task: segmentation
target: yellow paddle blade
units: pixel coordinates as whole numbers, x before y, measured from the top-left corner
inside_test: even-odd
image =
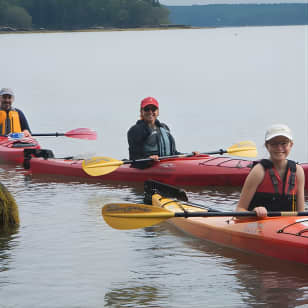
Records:
[[[117,169],[117,168],[123,164],[123,161],[120,161],[112,158],[106,157],[93,157],[93,158],[85,160],[82,163],[82,167],[85,172],[89,175],[94,176],[99,176],[110,173]]]
[[[169,218],[174,217],[174,213],[170,211],[163,208],[142,204],[125,203],[111,203],[105,205],[102,209],[102,213],[103,217],[107,224],[113,228],[122,230],[129,229],[133,229],[142,228],[153,225],[158,224],[163,221]]]
[[[248,157],[255,157],[258,155],[256,146],[254,142],[250,141],[243,141],[233,145],[227,149],[227,153],[230,154],[237,156]]]

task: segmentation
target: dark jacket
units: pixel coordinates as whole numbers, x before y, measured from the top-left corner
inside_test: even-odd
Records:
[[[21,128],[22,131],[26,129],[27,130],[31,133],[31,131],[27,120],[23,112],[19,109],[15,108],[16,111],[18,112],[20,120]]]
[[[151,130],[149,126],[142,120],[138,120],[135,125],[130,128],[127,134],[128,141],[129,147],[129,160],[135,160],[143,158],[147,158],[149,155],[144,154],[144,144],[146,140],[151,134]],[[170,131],[167,125],[156,120],[155,125],[158,127],[163,127],[168,131],[168,135],[170,143],[170,149],[171,155],[175,155],[180,154],[176,149],[175,141],[173,137],[170,133]],[[133,163],[132,166],[141,169],[149,167],[154,163],[150,161],[151,162]],[[156,141],[160,147],[159,140]],[[153,153],[154,156],[158,153]]]

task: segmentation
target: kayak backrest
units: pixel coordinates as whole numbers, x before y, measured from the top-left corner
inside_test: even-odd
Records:
[[[23,167],[26,169],[30,169],[30,161],[32,157],[41,157],[45,159],[53,158],[55,157],[53,152],[51,151],[53,150],[45,149],[24,149],[24,158]]]
[[[188,201],[188,198],[185,191],[175,186],[174,186],[157,181],[153,180],[148,180],[144,182],[144,203],[148,204],[152,204],[152,195],[154,194],[158,194],[164,196],[162,197],[170,198],[174,198],[181,201]]]

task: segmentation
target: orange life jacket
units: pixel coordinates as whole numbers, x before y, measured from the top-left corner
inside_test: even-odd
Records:
[[[8,111],[8,112],[4,110],[0,110],[0,134],[4,135],[8,135],[10,133],[20,133],[21,131],[21,127],[19,115],[17,111],[16,110],[12,110]]]

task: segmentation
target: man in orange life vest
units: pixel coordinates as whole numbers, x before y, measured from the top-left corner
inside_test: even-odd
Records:
[[[25,137],[31,137],[31,132],[26,118],[22,111],[18,109],[12,107],[13,102],[15,97],[14,93],[11,89],[7,88],[2,88],[0,92],[0,100],[1,104],[0,109],[0,135],[7,135],[11,133],[18,133],[23,132]]]

